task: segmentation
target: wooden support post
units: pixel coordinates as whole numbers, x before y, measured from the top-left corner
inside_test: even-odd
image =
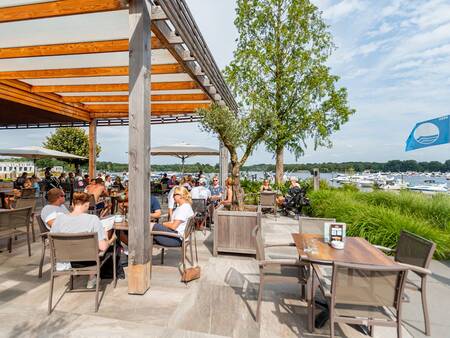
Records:
[[[316,191],[320,189],[320,172],[318,168],[314,168],[316,169],[313,169],[313,183],[314,191]]]
[[[225,187],[225,180],[227,179],[228,175],[228,150],[221,141],[219,147],[219,180],[222,187]]]
[[[97,126],[97,124],[96,126],[97,121],[96,119],[92,119],[89,123],[89,175],[91,179],[96,178],[96,160],[97,156],[96,151]]]
[[[144,295],[150,286],[150,272],[151,244],[149,232],[150,192],[150,85],[151,47],[149,43],[151,36],[150,4],[148,0],[129,0],[129,26],[130,30],[129,45],[129,183],[129,215],[128,219],[129,225],[129,255],[128,278],[128,293]]]

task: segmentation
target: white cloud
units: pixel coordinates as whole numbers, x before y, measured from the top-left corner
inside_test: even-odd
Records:
[[[362,10],[364,6],[363,2],[359,0],[343,0],[336,4],[325,9],[324,14],[324,18],[331,20],[337,20],[341,19],[350,14],[354,12]]]

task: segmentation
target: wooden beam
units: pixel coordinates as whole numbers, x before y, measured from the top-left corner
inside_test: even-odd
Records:
[[[211,104],[207,103],[184,103],[176,104],[168,103],[166,104],[151,104],[151,110],[153,111],[171,113],[191,113],[198,109],[202,108],[206,108]],[[129,104],[92,104],[86,106],[90,111],[95,112],[113,113],[117,112],[124,113],[128,113],[129,109]]]
[[[150,288],[150,275],[152,243],[151,244],[149,219],[150,205],[150,110],[151,102],[150,87],[155,85],[150,83],[149,71],[151,66],[151,46],[147,43],[150,38],[151,14],[147,8],[147,0],[130,0],[129,15],[129,84],[129,104],[125,105],[129,115],[129,180],[128,187],[130,192],[129,197],[129,225],[128,288],[128,293],[135,294],[143,294]]]
[[[73,103],[77,103],[100,102],[128,102],[128,95],[105,95],[103,96],[64,96],[62,97],[65,102]],[[205,94],[166,94],[164,95],[151,95],[151,101],[200,101],[209,100],[209,97]],[[86,106],[89,107],[89,105]]]
[[[166,22],[162,21],[157,21],[152,23],[151,29],[154,34],[159,40],[164,47],[168,50],[177,61],[184,69],[186,73],[190,75],[192,79],[196,82],[199,88],[200,88],[213,100],[213,95],[208,90],[201,82],[197,75],[199,71],[198,66],[195,62],[189,60],[186,54],[188,51],[180,45],[176,44],[171,44],[169,37],[173,34],[172,30]]]
[[[112,67],[103,67],[81,68],[57,69],[36,70],[16,71],[8,71],[0,72],[0,79],[38,79],[61,78],[93,77],[116,76],[128,76],[128,66],[114,66]],[[184,72],[183,68],[178,64],[164,64],[162,65],[155,65],[151,67],[151,74],[175,74]]]
[[[128,84],[124,83],[122,84],[107,84],[73,85],[59,85],[37,86],[33,86],[32,91],[38,93],[51,93],[78,92],[105,92],[128,91]],[[151,90],[175,90],[196,89],[200,89],[196,82],[190,81],[183,81],[181,82],[157,82],[151,83]]]
[[[124,0],[61,0],[50,2],[8,7],[0,8],[0,23],[26,20],[47,18],[81,14],[120,10],[128,8],[128,1]]]
[[[84,121],[89,121],[89,112],[87,111],[63,102],[58,101],[51,96],[44,96],[37,94],[31,92],[31,86],[27,87],[24,83],[21,89],[0,81],[0,93],[2,94],[2,98],[19,103],[41,109],[56,113],[57,114],[66,116]]]
[[[99,119],[124,119],[128,118],[128,113],[120,112],[93,112],[89,115],[92,120],[94,118]],[[152,117],[163,116],[168,116],[172,117],[192,115],[194,114],[191,112],[177,112],[179,113],[171,112],[164,112],[156,111],[152,110],[151,115]]]
[[[0,59],[13,58],[39,57],[46,56],[73,55],[118,52],[128,52],[128,39],[119,39],[117,40],[98,41],[88,42],[81,42],[57,44],[42,45],[4,48],[0,48]],[[163,46],[157,37],[152,37],[151,39],[152,49],[163,49]]]
[[[97,178],[96,177],[96,156],[97,158],[96,150],[97,130],[96,119],[94,119],[89,122],[89,174],[91,179]]]

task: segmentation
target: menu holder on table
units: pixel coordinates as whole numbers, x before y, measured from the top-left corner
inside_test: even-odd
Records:
[[[345,241],[346,233],[346,223],[330,222],[328,222],[324,224],[324,242],[329,243],[332,241],[336,241],[343,242]]]

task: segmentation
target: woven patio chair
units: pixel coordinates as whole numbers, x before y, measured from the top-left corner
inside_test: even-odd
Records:
[[[32,207],[27,207],[25,208],[10,209],[4,210],[0,210],[0,239],[8,239],[8,250],[11,254],[12,248],[12,243],[13,237],[26,233],[28,251],[28,255],[31,256],[30,235],[30,220],[32,209]],[[26,231],[21,230],[21,228],[25,227]]]
[[[332,218],[325,218],[305,217],[299,217],[299,233],[324,235],[324,225],[325,223],[336,222],[336,219]]]
[[[42,244],[41,257],[39,267],[39,272],[38,277],[42,279],[42,273],[45,256],[45,252],[47,247],[49,246],[48,239],[48,235],[49,231],[46,226],[40,215],[39,214],[36,218],[39,226],[40,233]]]
[[[252,232],[256,240],[256,256],[258,261],[260,281],[256,313],[256,321],[260,323],[261,313],[261,304],[264,291],[264,287],[266,283],[291,284],[297,284],[306,285],[307,279],[303,277],[301,270],[302,264],[297,256],[286,255],[266,252],[266,248],[283,247],[295,247],[295,244],[291,243],[281,244],[265,244],[264,238],[262,233],[261,224],[261,212],[259,209],[257,217],[257,225]]]
[[[32,238],[33,242],[35,242],[36,241],[35,236],[34,222],[35,214],[35,210],[37,201],[36,198],[20,198],[15,201],[14,209],[18,209],[30,207],[32,208],[32,211],[30,217],[30,222]]]
[[[199,199],[192,199],[192,208],[195,214],[195,221],[196,229],[198,230],[202,230],[206,227],[208,218],[208,210],[206,202],[206,200],[201,198]]]
[[[36,189],[34,188],[24,188],[22,189],[21,190],[21,195],[20,195],[22,199],[26,199],[28,198],[35,199],[36,197]]]
[[[327,218],[305,217],[299,217],[299,232],[305,234],[309,234],[324,235],[324,224],[330,222],[336,222],[335,218]],[[306,279],[310,274],[311,267],[309,262],[303,260],[302,264],[303,268],[301,273]],[[306,285],[302,285],[302,293],[305,294],[306,292]]]
[[[422,309],[424,317],[425,327],[425,334],[430,337],[431,333],[431,329],[428,310],[427,299],[427,293],[426,284],[427,278],[432,272],[428,269],[437,245],[433,242],[416,235],[402,229],[396,249],[392,249],[380,246],[375,246],[378,248],[386,252],[395,253],[394,260],[407,268],[421,278],[421,283],[418,285],[408,278],[406,284],[406,288],[421,292]]]
[[[323,276],[318,265],[313,264],[313,270],[319,281],[319,288],[326,300],[329,309],[330,337],[335,338],[335,323],[341,323],[361,325],[367,325],[371,337],[373,333],[373,326],[397,327],[397,338],[402,337],[401,326],[402,297],[406,278],[407,268],[401,265],[385,266],[350,264],[334,262],[331,281]],[[311,302],[311,307],[309,313],[312,324],[312,331],[314,331],[314,314],[315,302]],[[314,278],[312,278],[312,290],[314,290]]]
[[[194,242],[195,251],[196,257],[196,261],[198,264],[198,256],[196,239],[195,234],[195,215],[188,219],[185,230],[183,235],[174,232],[174,233],[159,231],[150,231],[151,239],[153,241],[153,236],[159,235],[168,237],[179,238],[181,241],[181,247],[167,247],[153,242],[153,247],[161,249],[161,264],[164,264],[164,254],[166,249],[174,249],[181,250],[181,260],[180,262],[183,268],[183,271],[186,271],[186,263],[187,257],[186,252],[188,247],[189,247],[191,259],[190,264],[192,267],[194,262],[192,242]],[[152,261],[151,259],[150,270],[150,278],[152,271]]]
[[[109,258],[113,257],[113,285],[116,286],[116,246],[114,241],[113,252],[104,251],[99,253],[98,241],[98,237],[97,233],[48,233],[48,238],[50,249],[51,266],[50,285],[50,289],[48,305],[48,314],[52,313],[52,300],[55,277],[62,276],[70,276],[69,290],[73,290],[73,280],[74,276],[96,274],[95,304],[95,312],[98,312],[99,302],[100,268]],[[61,271],[56,270],[56,262],[95,262],[95,265],[79,268],[72,268]]]
[[[277,207],[278,209],[276,198],[277,196],[276,192],[268,191],[264,191],[266,192],[261,192],[259,196],[259,206],[264,209],[269,209],[273,210],[275,218],[276,221],[277,219]]]

